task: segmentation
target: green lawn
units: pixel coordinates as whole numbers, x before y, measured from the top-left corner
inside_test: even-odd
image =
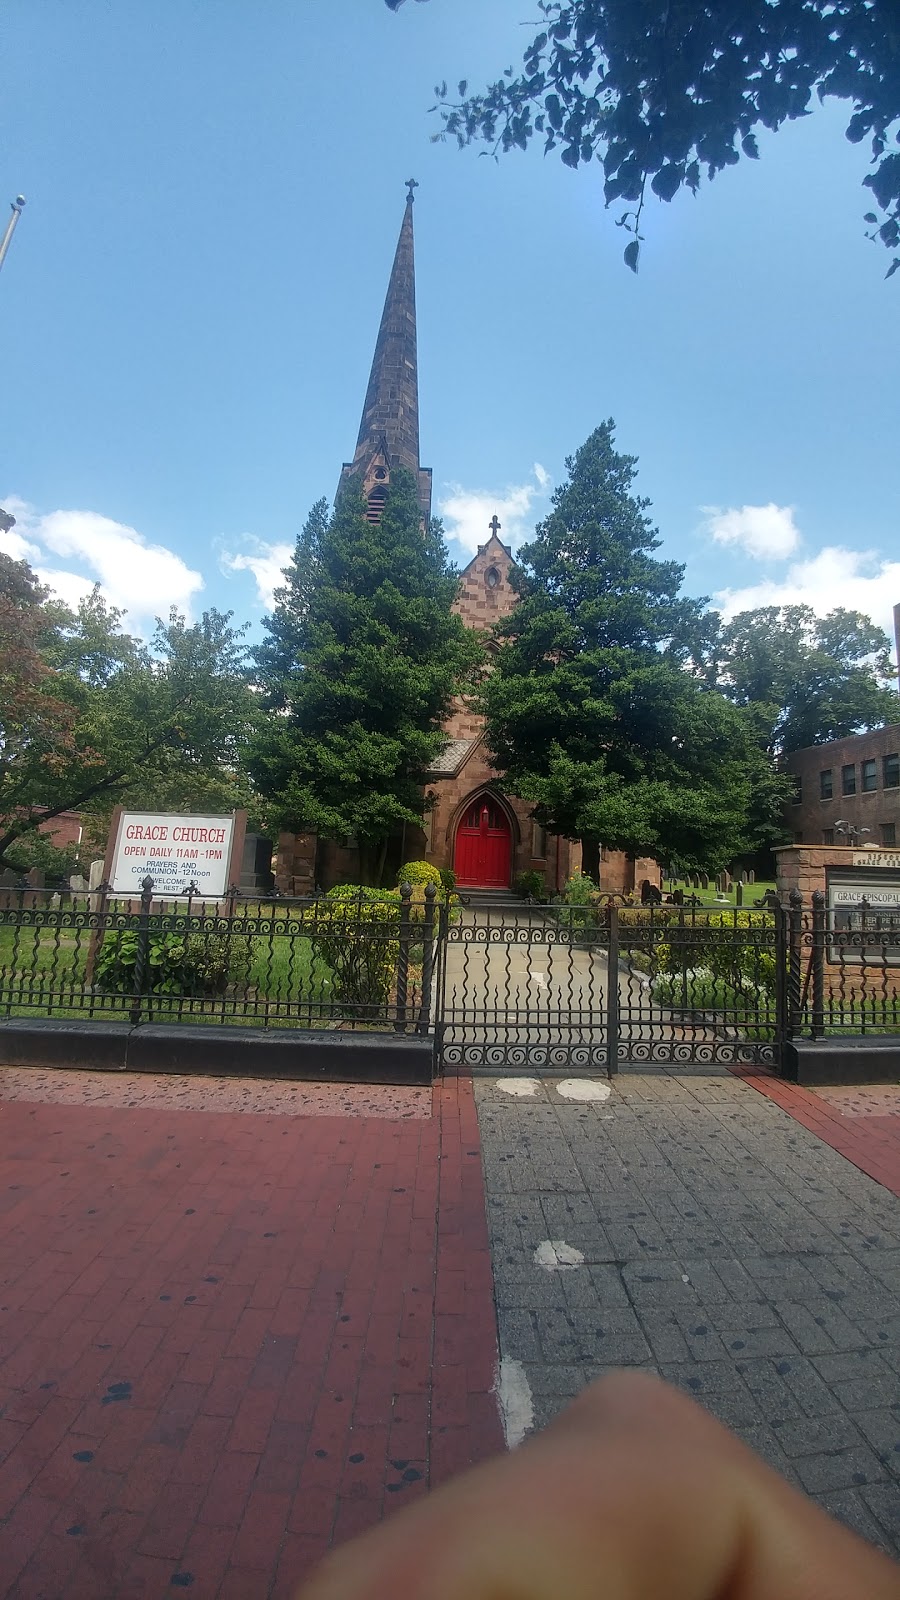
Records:
[[[664,900],[673,887],[683,889],[686,898],[694,894],[703,906],[712,907],[736,906],[737,900],[734,884],[726,897],[719,897],[711,883],[709,890],[695,889],[685,880],[677,879],[672,886],[667,878],[664,882],[663,893]],[[752,884],[744,884],[743,889],[743,909],[755,908],[755,902],[762,899],[767,891],[776,892],[776,885],[774,881],[758,880]]]

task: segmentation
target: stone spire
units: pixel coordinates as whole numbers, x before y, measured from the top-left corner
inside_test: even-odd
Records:
[[[419,461],[419,435],[413,214],[415,180],[409,180],[407,200],[381,320],[354,457],[342,467],[339,489],[350,477],[357,478],[370,506],[370,518],[377,521],[392,469],[402,467],[416,475],[423,517],[431,514],[431,470],[421,468]]]

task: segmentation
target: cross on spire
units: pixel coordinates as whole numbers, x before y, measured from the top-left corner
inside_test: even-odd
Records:
[[[489,527],[494,537],[497,537],[502,524],[500,523],[499,519],[495,513],[489,525]]]
[[[408,203],[412,203],[414,200],[414,191],[419,185],[415,179],[406,180],[406,185],[408,193],[407,197]]]

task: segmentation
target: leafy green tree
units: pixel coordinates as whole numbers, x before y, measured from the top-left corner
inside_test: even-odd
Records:
[[[78,809],[97,835],[116,801],[134,806],[232,809],[246,790],[246,779],[239,776],[242,750],[257,711],[247,682],[241,631],[230,627],[230,616],[211,610],[190,626],[174,609],[147,646],[122,631],[121,613],[106,605],[97,588],[73,612],[54,599],[26,565],[0,556],[0,866],[18,867],[36,848],[24,843],[41,821]]]
[[[711,676],[736,704],[752,709],[764,744],[775,755],[874,728],[900,719],[900,697],[890,685],[895,678],[888,636],[865,615],[839,607],[821,619],[807,605],[777,606],[742,612],[723,628],[714,649]]]
[[[470,96],[466,82],[459,83],[457,103],[449,102],[446,83],[436,90],[443,109],[443,133],[463,146],[480,139],[497,151],[525,148],[535,136],[572,168],[595,159],[603,163],[606,203],[625,202],[621,223],[633,235],[625,250],[626,263],[637,269],[641,213],[648,182],[655,195],[668,202],[683,186],[697,192],[704,172],[710,178],[743,156],[758,158],[756,131],[807,115],[816,97],[847,100],[852,107],[845,133],[852,142],[871,140],[873,169],[864,179],[882,214],[866,213],[871,235],[893,250],[900,246],[900,157],[895,148],[900,105],[900,14],[895,0],[733,0],[727,7],[713,0],[537,0],[542,18],[525,52],[520,75],[510,67],[482,92]],[[893,257],[888,275],[900,268],[900,256]],[[385,0],[396,11],[404,0]]]
[[[380,522],[368,522],[362,496],[349,486],[341,493],[330,521],[324,501],[316,503],[301,535],[256,660],[263,705],[270,712],[253,743],[249,764],[253,779],[282,826],[333,840],[357,838],[362,882],[376,886],[382,881],[389,838],[401,824],[421,824],[425,778],[445,739],[440,727],[482,648],[451,609],[458,587],[457,573],[448,563],[439,525],[431,521],[423,530],[414,481],[410,473],[394,472]]]
[[[633,494],[636,459],[616,452],[612,420],[603,423],[567,463],[568,480],[553,493],[553,509],[521,552],[513,578],[521,603],[496,629],[501,646],[483,692],[488,742],[506,790],[533,802],[539,823],[582,844],[584,871],[598,882],[600,846],[717,868],[754,847],[768,831],[765,805],[753,813],[753,784],[764,782],[783,802],[786,787],[761,751],[751,719],[690,671],[692,642],[704,626],[702,604],[679,595],[684,567],[653,557],[660,542],[645,513],[650,502]]]

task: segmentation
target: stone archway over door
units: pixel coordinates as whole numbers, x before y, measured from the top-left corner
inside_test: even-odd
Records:
[[[510,821],[502,807],[492,798],[482,795],[469,804],[461,818],[457,829],[454,856],[454,870],[460,887],[508,889],[510,884],[512,838]]]

